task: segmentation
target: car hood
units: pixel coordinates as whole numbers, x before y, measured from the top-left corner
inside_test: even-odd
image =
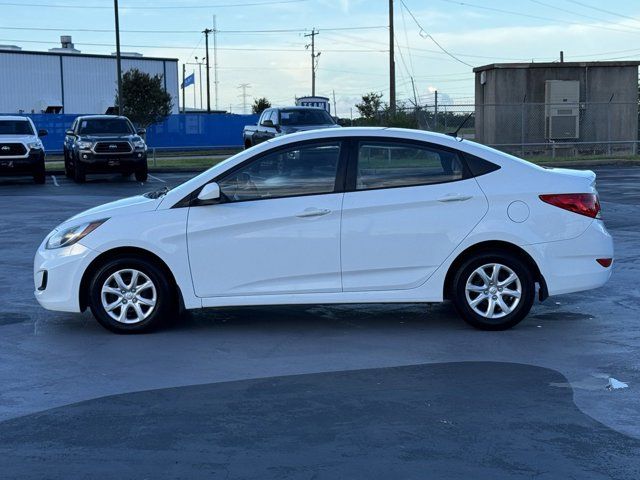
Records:
[[[138,195],[103,204],[84,211],[66,220],[63,224],[72,223],[78,223],[79,220],[86,221],[90,221],[107,218],[154,210],[160,205],[160,199],[155,199],[149,198],[143,195]]]
[[[320,124],[316,125],[309,125],[287,126],[282,126],[283,131],[288,132],[299,132],[318,129],[336,128],[340,128],[340,126],[336,124]]]
[[[0,143],[24,143],[35,142],[38,136],[32,135],[0,135]]]
[[[140,137],[137,135],[132,134],[130,135],[80,135],[80,139],[84,141],[96,142],[99,141],[103,142],[116,141],[131,141],[138,140]]]

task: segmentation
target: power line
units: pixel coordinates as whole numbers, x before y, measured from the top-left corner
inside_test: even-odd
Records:
[[[281,48],[239,47],[218,47],[218,50],[231,51],[256,51],[279,52],[305,52],[305,49]],[[194,49],[193,45],[189,46],[163,45],[122,44],[123,47],[134,48],[142,48],[186,50],[192,51]],[[387,53],[387,50],[365,49],[330,49],[324,51],[336,53]],[[7,42],[26,43],[43,44],[47,45],[56,43],[51,41],[41,41],[17,39],[0,39],[0,41]],[[115,44],[107,43],[79,42],[75,42],[76,45],[83,46],[92,46],[113,47]]]
[[[273,5],[278,4],[285,4],[306,2],[311,0],[269,0],[265,1],[260,1],[243,3],[227,4],[193,5],[167,5],[131,6],[125,8],[132,10],[150,10],[191,9],[201,9],[224,8]],[[0,2],[0,6],[36,7],[39,8],[57,8],[100,9],[110,9],[113,7],[100,5],[85,5],[84,3],[72,4],[50,4],[9,2]]]
[[[474,66],[460,59],[440,45],[433,36],[426,32],[414,15],[404,2],[404,0],[400,0],[402,5],[407,11],[418,27],[419,29],[419,35],[424,38],[430,39],[440,50],[452,58],[460,63],[468,66],[472,68]]]
[[[640,34],[640,32],[615,28],[592,24],[586,24],[565,20],[556,19],[552,18],[529,14],[508,10],[463,2],[459,0],[439,0],[441,1],[459,6],[468,7],[489,11],[528,18],[563,24],[602,29],[612,31],[635,34]]]
[[[80,28],[40,27],[26,27],[0,26],[0,30],[35,31],[50,31],[73,32],[108,33],[113,33],[114,29]],[[218,33],[229,34],[263,34],[286,33],[304,33],[310,31],[304,27],[297,29],[279,29],[257,30],[217,30]],[[130,33],[159,34],[157,33],[168,34],[187,34],[202,33],[198,30],[121,30],[121,32]],[[363,30],[387,28],[386,26],[361,26],[357,27],[339,27],[315,29],[329,32],[334,31]]]
[[[605,13],[622,18],[629,19],[638,22],[639,20],[630,16],[629,16],[612,11],[593,6],[576,0],[566,0],[570,2],[581,6],[587,8],[604,13]]]

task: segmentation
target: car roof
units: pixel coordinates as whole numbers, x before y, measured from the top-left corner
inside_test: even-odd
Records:
[[[123,119],[128,120],[128,118],[124,116],[114,115],[84,115],[77,118],[82,119]]]
[[[271,109],[284,110],[300,110],[313,109],[317,109],[325,111],[326,110],[322,107],[306,106],[286,106],[282,107],[274,107]]]
[[[4,120],[17,121],[30,121],[29,117],[23,116],[0,115],[0,121]]]

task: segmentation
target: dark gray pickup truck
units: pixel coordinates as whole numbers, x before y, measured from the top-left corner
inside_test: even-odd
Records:
[[[286,107],[284,108],[269,108],[263,111],[257,124],[245,126],[243,132],[243,141],[246,149],[257,144],[275,137],[300,131],[329,128],[340,128],[326,110],[320,108],[306,107]]]

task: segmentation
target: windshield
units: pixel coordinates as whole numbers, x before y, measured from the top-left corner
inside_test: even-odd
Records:
[[[334,124],[333,118],[324,110],[313,108],[314,109],[291,109],[290,110],[284,109],[280,111],[280,124],[283,126],[320,125]]]
[[[100,119],[85,119],[81,121],[78,134],[91,135],[105,135],[110,134],[127,135],[135,133],[128,120],[121,118],[102,118]]]
[[[29,121],[25,120],[0,120],[0,135],[34,135],[34,132]]]

